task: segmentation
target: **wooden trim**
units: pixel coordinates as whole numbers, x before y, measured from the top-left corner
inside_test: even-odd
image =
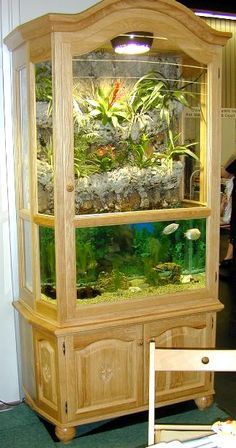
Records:
[[[172,19],[182,27],[187,28],[188,34],[192,34],[196,38],[207,44],[225,45],[232,33],[220,32],[208,26],[207,23],[195,15],[191,10],[180,4],[171,0],[160,0],[157,2],[153,0],[136,0],[135,3],[131,0],[103,0],[96,5],[78,14],[48,14],[20,26],[6,37],[4,41],[9,49],[13,49],[27,40],[32,40],[53,32],[69,32],[73,33],[79,30],[83,31],[90,26],[99,26],[99,24],[111,22],[111,17],[118,16],[126,20],[131,17],[136,20],[138,16],[144,20],[144,11],[147,18],[153,17],[154,21],[159,17],[165,15],[167,19]],[[140,23],[135,23],[138,27]]]
[[[158,317],[158,319],[173,316],[178,316],[183,314],[188,315],[192,312],[204,311],[218,311],[223,308],[222,304],[216,299],[209,297],[209,289],[204,289],[191,293],[189,292],[177,293],[173,296],[169,296],[165,295],[156,297],[137,300],[131,300],[133,302],[115,303],[115,312],[114,309],[114,303],[108,304],[96,305],[94,308],[92,305],[77,307],[76,315],[74,317],[74,321],[83,325],[103,323],[110,323],[117,321],[117,316],[122,316],[122,322],[130,323],[142,320],[143,321],[153,320]]]
[[[69,43],[65,43],[61,34],[54,35],[53,46],[53,75],[54,79],[53,102],[53,146],[57,149],[54,153],[54,164],[55,168],[54,183],[55,217],[55,232],[57,296],[58,314],[59,321],[69,319],[73,317],[75,312],[76,292],[76,269],[74,257],[75,251],[75,233],[73,224],[74,214],[74,165],[73,132],[72,87],[72,66],[71,47]]]
[[[33,218],[33,222],[38,225],[49,227],[54,227],[55,225],[55,220],[54,216],[47,215],[41,214],[35,214]]]
[[[43,300],[40,297],[40,299],[36,301],[36,312],[42,315],[48,316],[46,317],[50,320],[51,320],[55,321],[57,318],[57,304],[56,300],[55,303],[47,302]]]
[[[207,222],[207,229],[206,264],[207,268],[206,277],[208,282],[208,286],[211,291],[213,296],[217,297],[218,295],[219,284],[218,273],[219,262],[220,212],[220,185],[221,141],[221,120],[220,116],[221,94],[221,63],[222,49],[218,48],[218,54],[209,66],[208,74],[208,100],[207,121],[208,125],[207,144],[207,156],[206,160],[207,172],[207,195],[209,207],[212,207],[212,211]]]
[[[223,305],[218,300],[203,297],[201,301],[197,296],[191,299],[184,297],[180,302],[180,298],[170,301],[170,299],[164,297],[153,303],[152,307],[146,306],[145,311],[143,307],[136,310],[133,304],[133,311],[128,309],[128,312],[120,312],[114,313],[114,308],[110,307],[107,311],[107,315],[99,316],[92,313],[79,317],[75,316],[74,320],[69,322],[63,323],[56,322],[52,319],[49,319],[47,315],[43,316],[34,312],[21,300],[14,302],[13,304],[17,311],[29,322],[40,329],[45,329],[58,335],[70,335],[78,333],[80,331],[88,331],[97,329],[103,329],[105,325],[109,327],[133,325],[141,323],[149,323],[162,320],[188,316],[204,313],[218,312],[223,309]],[[213,324],[213,330],[215,328]]]
[[[50,34],[46,34],[37,39],[32,40],[32,41],[30,45],[30,60],[35,63],[43,61],[51,60],[51,36]]]
[[[194,207],[192,208],[166,209],[141,211],[130,212],[110,213],[104,214],[80,215],[76,215],[74,219],[74,225],[77,229],[77,227],[86,227],[128,224],[137,223],[148,222],[167,221],[171,220],[192,219],[207,218],[211,212],[209,208],[205,207]]]
[[[201,106],[200,111],[200,198],[199,198],[201,202],[207,202],[206,182],[207,178],[207,162],[206,164],[207,156],[207,138],[208,120],[209,116],[207,115],[208,105],[207,103],[209,98],[207,94],[207,90],[209,86],[208,82],[208,72],[203,74],[204,80],[201,85],[201,90],[200,95],[201,97],[200,102]]]

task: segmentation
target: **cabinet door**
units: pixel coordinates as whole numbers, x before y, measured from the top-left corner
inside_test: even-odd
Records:
[[[48,415],[57,419],[60,410],[59,395],[58,357],[57,340],[53,336],[43,332],[36,330],[34,332],[35,358],[36,364],[37,392],[37,405]]]
[[[149,340],[155,340],[156,346],[163,347],[182,348],[213,347],[215,338],[215,314],[209,313],[207,314],[199,314],[179,317],[157,321],[145,325],[144,332],[145,345],[144,362],[144,402],[148,403],[149,349]],[[213,393],[213,376],[211,373],[197,372],[177,372],[168,372],[156,374],[156,401],[162,405],[210,395]]]
[[[68,372],[73,372],[71,376],[68,380],[71,384],[70,403],[68,403],[68,408],[69,418],[74,419],[83,419],[83,417],[97,417],[123,414],[127,410],[136,408],[143,400],[142,388],[143,376],[143,354],[142,325],[103,329],[98,331],[92,331],[81,333],[71,338],[71,346],[70,350],[71,355],[68,368]]]

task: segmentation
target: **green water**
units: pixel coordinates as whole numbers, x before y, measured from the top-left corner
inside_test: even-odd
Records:
[[[205,219],[192,219],[167,222],[132,224],[126,225],[79,228],[75,229],[76,257],[76,273],[77,295],[78,302],[82,304],[132,300],[137,298],[141,298],[205,287],[205,260],[206,238],[206,224]],[[55,273],[54,234],[53,229],[40,228],[41,272],[42,293],[51,299],[55,299]]]

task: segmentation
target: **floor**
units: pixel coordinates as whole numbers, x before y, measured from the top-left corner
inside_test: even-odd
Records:
[[[220,276],[219,289],[219,296],[220,300],[224,305],[224,310],[219,313],[217,317],[217,335],[216,344],[217,348],[236,348],[236,276],[234,277]],[[215,373],[215,379],[216,401],[220,408],[224,409],[236,419],[236,400],[231,398],[236,396],[236,373]],[[228,231],[222,228],[221,232],[220,259],[223,259],[226,251],[228,236]]]

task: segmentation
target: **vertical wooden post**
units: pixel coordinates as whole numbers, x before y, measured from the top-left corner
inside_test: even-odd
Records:
[[[54,33],[52,37],[53,59],[53,139],[55,175],[54,181],[55,215],[55,236],[56,258],[56,277],[57,293],[58,321],[64,321],[69,320],[75,315],[76,299],[76,281],[75,248],[74,209],[74,161],[73,138],[73,119],[72,96],[72,67],[71,44],[63,41],[63,35],[60,33]]]

